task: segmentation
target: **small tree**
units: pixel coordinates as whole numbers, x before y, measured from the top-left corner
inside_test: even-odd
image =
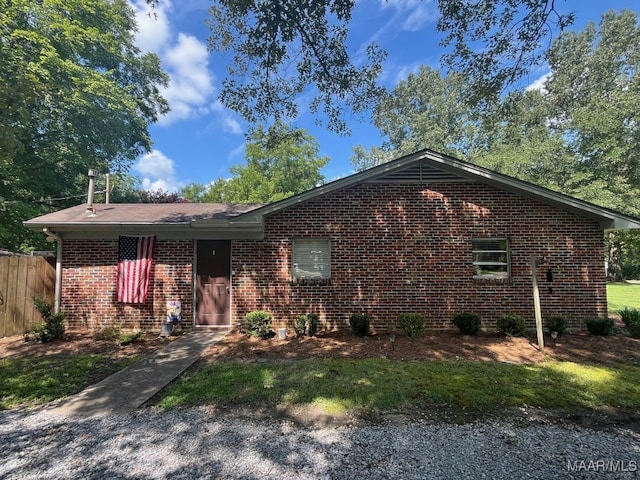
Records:
[[[52,313],[52,305],[44,299],[34,297],[33,302],[36,309],[42,316],[43,322],[35,326],[31,332],[24,337],[26,341],[33,339],[42,343],[46,343],[63,338],[65,330],[63,322],[66,316],[64,312]]]

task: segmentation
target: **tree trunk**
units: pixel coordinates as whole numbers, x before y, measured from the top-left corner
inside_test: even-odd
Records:
[[[624,278],[622,270],[622,245],[615,232],[610,232],[608,235],[608,255],[607,282],[623,282]]]

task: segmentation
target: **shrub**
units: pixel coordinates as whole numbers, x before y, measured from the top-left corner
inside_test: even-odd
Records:
[[[369,334],[370,326],[370,316],[366,314],[352,314],[349,319],[349,323],[352,329],[355,334],[361,337],[365,337]]]
[[[632,308],[626,308],[619,311],[620,316],[629,334],[630,335],[635,338],[640,338],[640,310]]]
[[[567,322],[564,317],[560,316],[551,316],[545,320],[545,325],[548,329],[550,333],[554,331],[557,332],[558,336],[562,335],[567,329]]]
[[[423,315],[416,313],[401,313],[399,317],[399,321],[400,327],[404,335],[411,338],[415,337],[419,337],[425,334],[425,320]]]
[[[307,315],[307,334],[311,337],[313,337],[317,332],[319,326],[320,320],[319,316],[320,315],[311,313]]]
[[[136,330],[129,332],[122,332],[122,325],[119,323],[115,325],[106,327],[93,333],[92,337],[94,340],[117,341],[120,345],[125,346],[136,342],[145,333],[141,330]]]
[[[265,311],[252,311],[247,314],[245,318],[247,336],[257,336],[263,339],[268,338],[273,335],[272,326],[272,317],[270,313]]]
[[[508,336],[519,337],[525,336],[526,328],[525,322],[523,318],[519,316],[514,314],[509,315],[504,315],[498,319],[497,323],[497,327],[500,332]]]
[[[590,334],[600,336],[608,336],[613,332],[614,324],[613,320],[608,318],[594,318],[586,321],[587,328]]]
[[[300,315],[297,319],[294,326],[294,329],[297,337],[302,337],[306,335],[307,325],[307,315]]]
[[[471,312],[463,312],[455,314],[452,321],[459,328],[460,332],[464,335],[477,335],[480,329],[481,323],[481,318],[478,314]]]
[[[144,332],[141,330],[136,330],[131,332],[126,333],[122,333],[118,336],[118,340],[121,346],[126,346],[135,343],[140,339]]]
[[[319,326],[320,320],[319,315],[311,313],[313,314],[308,314],[299,316],[294,326],[295,331],[297,336],[300,337],[307,335],[311,337],[316,334]]]
[[[121,324],[117,324],[112,326],[106,327],[94,332],[92,336],[94,340],[102,340],[113,341],[118,340],[122,333]]]
[[[56,313],[52,313],[52,305],[45,300],[40,298],[33,298],[33,302],[36,309],[42,316],[43,322],[36,325],[29,334],[25,335],[25,340],[35,340],[42,343],[46,343],[63,338],[65,330],[64,321],[66,314],[62,312]]]

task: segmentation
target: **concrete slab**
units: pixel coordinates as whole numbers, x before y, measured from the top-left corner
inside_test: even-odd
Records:
[[[128,413],[134,411],[198,360],[206,349],[220,340],[228,334],[229,330],[198,330],[188,333],[154,352],[141,360],[74,395],[63,400],[61,404],[52,409],[50,413],[71,416],[99,416]]]

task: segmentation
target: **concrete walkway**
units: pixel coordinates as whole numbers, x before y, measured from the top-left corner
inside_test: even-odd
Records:
[[[53,408],[49,413],[71,416],[99,416],[128,413],[134,411],[198,360],[206,349],[226,336],[229,329],[209,331],[198,330],[188,333],[157,350],[141,360],[74,395],[66,398],[61,404]]]

